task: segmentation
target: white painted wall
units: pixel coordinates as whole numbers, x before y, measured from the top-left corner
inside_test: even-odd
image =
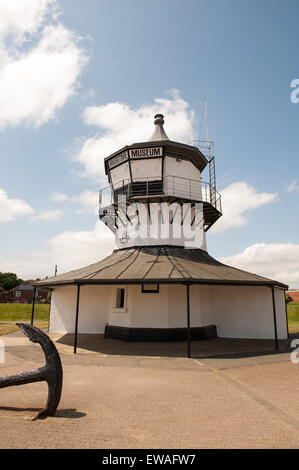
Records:
[[[104,333],[105,325],[108,321],[108,317],[111,307],[110,303],[111,293],[111,286],[81,286],[80,291],[80,303],[78,329],[79,333]],[[77,295],[77,288],[72,286],[61,287],[55,288],[52,294],[51,307],[50,332],[66,332],[73,333],[75,329],[76,301]]]
[[[123,180],[126,180],[126,184],[130,178],[130,173],[129,164],[130,163],[126,162],[121,165],[118,166],[113,169],[110,170],[110,174],[112,182],[114,189],[121,187],[122,187],[123,183]]]
[[[155,203],[149,203],[149,206],[139,203],[130,205],[127,213],[130,214],[130,222],[122,216],[122,223],[118,223],[119,229],[116,233],[115,240],[116,245],[120,248],[127,248],[135,246],[147,246],[168,245],[198,248],[206,250],[206,234],[204,231],[202,221],[203,215],[202,208],[196,208],[196,210],[187,203],[181,207],[178,203],[167,204],[166,202],[161,204]]]
[[[288,332],[286,321],[286,312],[285,295],[283,290],[277,288],[274,292],[275,292],[275,296],[276,312],[277,323],[278,337],[283,339],[287,338],[287,330]]]
[[[201,320],[203,326],[208,325],[215,324],[212,310],[211,297],[211,287],[209,286],[192,286],[190,291],[191,297],[193,289],[198,289],[198,296],[200,304]]]
[[[173,176],[195,180],[200,180],[200,172],[198,168],[194,164],[188,160],[179,160],[179,161],[175,158],[166,156],[164,163],[164,176],[169,176],[167,175]]]
[[[171,328],[175,328],[186,327],[187,318],[186,315],[186,287],[182,285],[171,285],[167,286],[168,294],[168,326]]]
[[[147,328],[174,328],[186,326],[186,287],[182,285],[160,285],[160,293],[142,293],[141,285],[129,286],[82,286],[80,297],[79,326],[78,333],[103,333],[106,323],[117,326],[127,326]],[[190,305],[191,327],[211,325],[216,324],[219,337],[244,338],[274,338],[273,310],[271,289],[266,287],[255,287],[205,286],[195,285],[190,287]],[[59,287],[54,290],[52,296],[50,327],[50,332],[74,332],[75,323],[76,293],[76,287]],[[287,331],[283,290],[275,289],[278,337],[282,339],[287,338]],[[116,291],[117,287],[126,287],[125,305],[123,309],[115,309],[115,303]]]
[[[212,286],[210,287],[211,293],[211,308],[213,323],[216,324],[219,337],[243,338],[274,338],[274,326],[271,288],[267,287]],[[284,304],[284,292],[280,289],[275,289],[276,309],[278,329],[278,337],[281,339],[287,339],[287,331]]]
[[[56,288],[52,291],[51,302],[51,307],[49,329],[50,332],[67,332],[71,333],[74,332],[75,319],[76,305],[76,287],[72,286],[67,286],[65,287],[60,287]]]
[[[141,286],[132,286],[129,287],[129,300],[128,298],[129,308],[132,314],[131,321],[132,319],[131,326],[149,328],[153,327],[160,328],[168,328],[168,285],[160,285],[160,289],[159,293],[141,293]]]
[[[190,322],[193,327],[205,326],[213,324],[214,319],[211,311],[210,290],[210,286],[192,285],[194,286],[190,286]],[[171,285],[169,288],[169,327],[186,327],[187,322],[186,301],[186,286],[178,285]]]
[[[146,159],[140,160],[131,160],[131,167],[132,177],[133,181],[151,180],[162,179],[162,158],[157,159],[151,158],[147,160]]]
[[[178,160],[175,158],[166,156],[164,162],[164,170],[163,172],[164,176],[172,176],[194,180],[200,180],[200,172],[193,163],[187,160]],[[162,158],[151,158],[149,159],[131,159],[131,165],[132,177],[136,179],[160,179],[162,176]],[[130,179],[129,162],[125,162],[120,165],[109,170],[113,185],[116,185],[123,180]]]
[[[187,324],[187,314],[186,305],[187,299],[186,286],[180,285],[170,285],[168,288],[168,297],[169,301],[168,310],[169,327],[174,328],[184,328]],[[204,318],[204,313],[203,309],[204,305],[204,286],[190,286],[190,319],[193,327],[207,325],[210,323],[205,323]]]

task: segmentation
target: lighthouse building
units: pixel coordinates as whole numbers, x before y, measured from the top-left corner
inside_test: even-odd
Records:
[[[205,339],[213,337],[244,338],[273,338],[277,347],[279,339],[287,339],[288,331],[285,304],[285,291],[288,287],[282,283],[223,264],[210,256],[207,251],[206,234],[222,215],[221,197],[216,189],[215,160],[212,142],[194,142],[188,145],[170,140],[165,132],[163,115],[157,114],[154,121],[154,133],[148,141],[129,145],[106,157],[104,163],[109,186],[100,191],[99,202],[99,218],[114,234],[117,247],[110,256],[91,265],[35,283],[52,289],[50,332],[75,333],[75,346],[78,333],[103,334],[108,337],[130,340],[162,340]]]

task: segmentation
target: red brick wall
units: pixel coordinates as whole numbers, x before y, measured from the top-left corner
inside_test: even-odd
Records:
[[[299,290],[295,290],[297,291],[289,291],[285,293],[294,301],[297,302],[299,302]]]

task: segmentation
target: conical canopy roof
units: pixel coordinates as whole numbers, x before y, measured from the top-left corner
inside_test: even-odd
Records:
[[[82,284],[119,284],[164,283],[168,284],[175,283],[184,283],[220,285],[279,286],[286,290],[288,286],[276,281],[226,265],[213,258],[201,249],[186,249],[181,247],[167,246],[163,247],[156,246],[152,247],[138,247],[116,250],[108,257],[88,266],[35,283],[36,286],[52,286]]]

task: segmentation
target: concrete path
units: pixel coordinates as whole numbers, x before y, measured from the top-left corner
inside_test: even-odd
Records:
[[[289,351],[283,348],[278,354],[273,352],[273,344],[267,343],[236,340],[215,340],[193,343],[193,360],[180,357],[185,350],[184,343],[127,343],[86,335],[80,336],[78,354],[72,355],[72,336],[60,338],[56,344],[60,352],[64,370],[64,382],[63,395],[56,417],[35,421],[31,420],[46,403],[47,385],[43,383],[32,384],[0,390],[1,448],[275,448],[299,448],[299,364],[291,364]],[[6,375],[38,367],[45,361],[39,345],[32,344],[19,333],[1,337],[6,345],[6,362],[0,365],[0,375]]]

